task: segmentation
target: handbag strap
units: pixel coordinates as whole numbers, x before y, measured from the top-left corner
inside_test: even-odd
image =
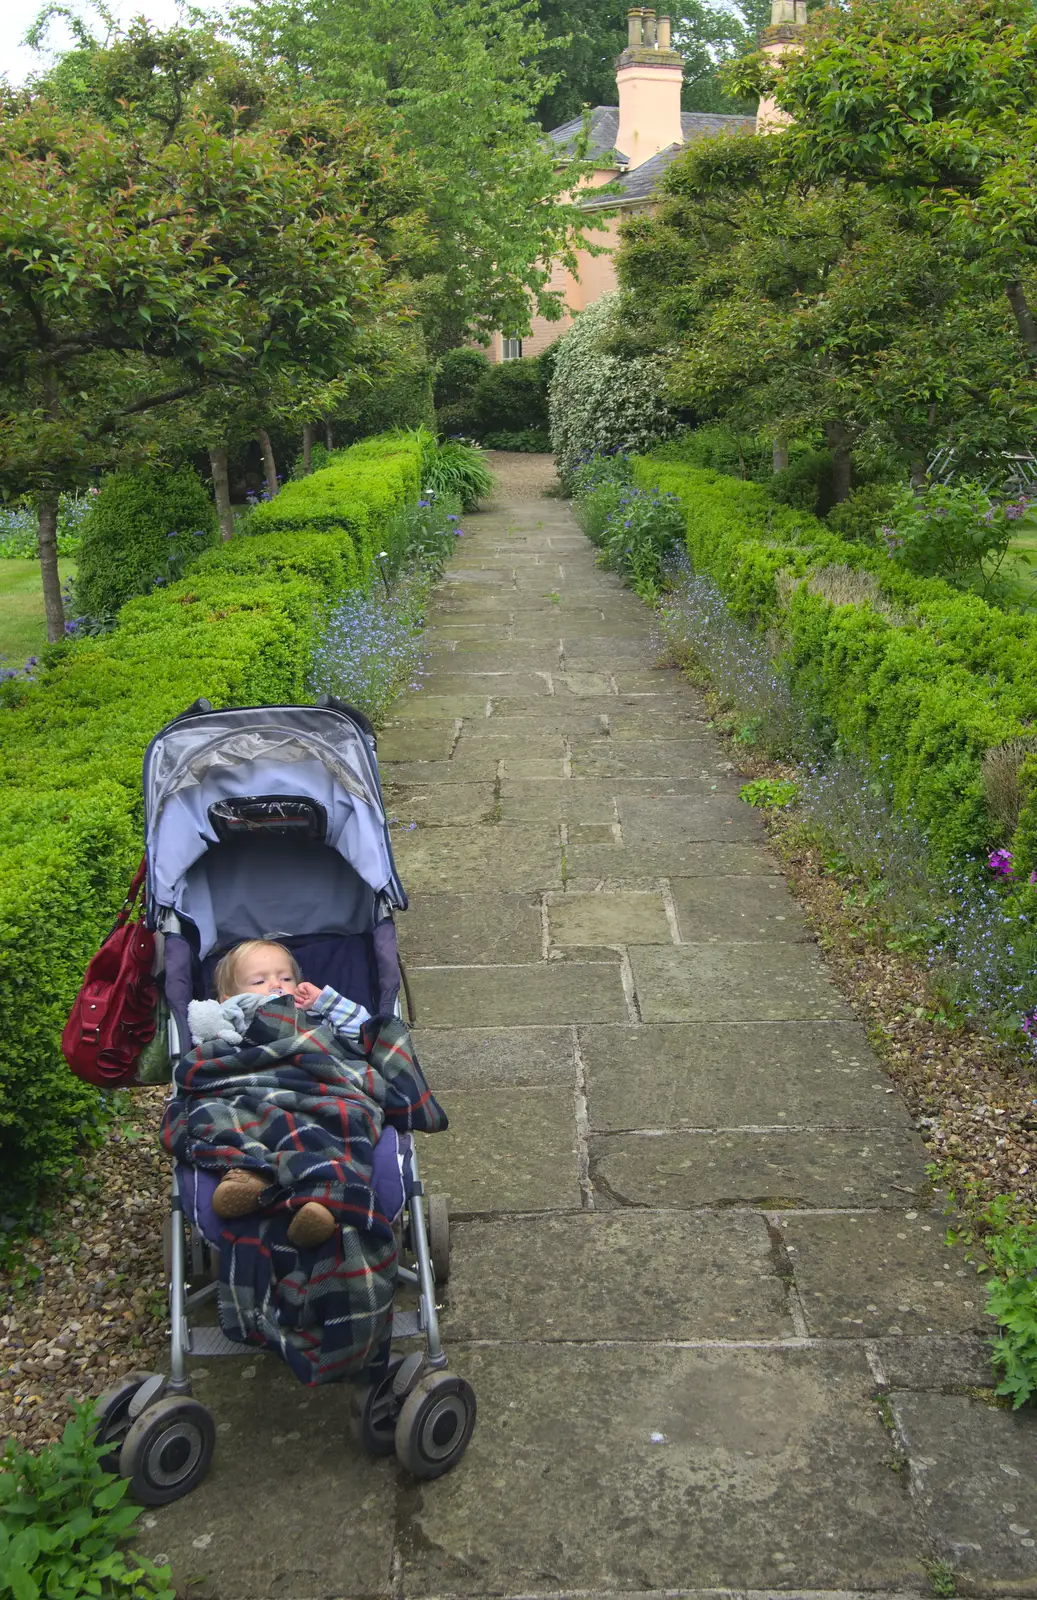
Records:
[[[117,916],[112,932],[125,925],[144,883],[146,874],[146,854],[142,860],[132,881],[123,905]]]

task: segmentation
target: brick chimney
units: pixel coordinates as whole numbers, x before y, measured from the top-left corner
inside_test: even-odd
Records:
[[[760,50],[777,64],[789,53],[802,49],[802,34],[807,22],[807,0],[771,0],[771,24],[760,36]],[[788,115],[778,107],[773,96],[764,96],[759,103],[756,116],[756,129],[758,133],[779,130],[790,122]]]
[[[657,17],[654,10],[639,8],[628,12],[628,43],[617,63],[617,82],[619,105],[618,151],[626,158],[630,168],[636,168],[670,145],[683,142],[680,111],[683,59],[670,45],[670,17]],[[774,3],[802,4],[804,0],[774,0]]]

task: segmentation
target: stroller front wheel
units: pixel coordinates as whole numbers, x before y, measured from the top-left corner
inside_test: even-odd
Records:
[[[165,1397],[147,1408],[131,1426],[122,1445],[119,1462],[120,1474],[130,1481],[130,1494],[142,1505],[160,1505],[169,1503],[191,1492],[204,1477],[210,1465],[215,1442],[215,1426],[210,1411],[196,1400],[186,1397]]]
[[[453,1467],[463,1454],[473,1433],[476,1419],[476,1397],[471,1385],[464,1379],[449,1373],[440,1371],[431,1373],[419,1382],[404,1401],[396,1426],[395,1449],[400,1463],[418,1479],[438,1478]]]

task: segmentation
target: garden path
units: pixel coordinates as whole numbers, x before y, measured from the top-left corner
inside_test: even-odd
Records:
[[[199,1600],[314,1600],[318,1597],[736,1595],[883,1595],[949,1592],[946,1562],[970,1593],[1037,1596],[1037,1479],[1034,1422],[990,1405],[977,1278],[943,1243],[944,1222],[926,1182],[923,1146],[854,1017],[834,986],[692,687],[662,667],[645,607],[598,569],[564,502],[517,500],[473,519],[431,615],[432,668],[424,690],[404,697],[379,744],[411,908],[401,920],[427,1072],[451,1113],[451,1133],[422,1143],[426,1180],[452,1197],[455,1272],[442,1300],[450,1362],[478,1391],[479,1425],[463,1464],[433,1485],[407,1481],[392,1463],[361,1460],[348,1440],[344,1390],[301,1391],[274,1361],[209,1363],[196,1388],[220,1419],[219,1451],[210,1478],[192,1497],[148,1518],[150,1550],[171,1552],[180,1587]]]

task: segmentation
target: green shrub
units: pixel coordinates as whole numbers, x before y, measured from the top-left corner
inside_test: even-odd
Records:
[[[547,431],[530,428],[517,432],[491,432],[483,434],[481,442],[485,448],[522,453],[550,453],[551,445],[550,436]]]
[[[885,552],[841,540],[812,515],[775,503],[762,486],[650,457],[633,462],[634,479],[643,487],[676,493],[685,510],[685,542],[694,570],[711,575],[737,616],[779,633],[792,683],[822,726],[889,779],[898,806],[911,811],[926,832],[935,863],[983,854],[1003,831],[987,810],[981,771],[985,751],[1025,734],[1037,690],[1037,629],[1030,620],[1002,612],[940,580],[917,577],[891,561]],[[1031,852],[1037,833],[1025,803],[1015,848],[1020,868],[1037,866]],[[854,587],[855,603],[846,603],[847,587]]]
[[[479,500],[491,494],[495,480],[486,463],[480,448],[453,441],[448,441],[438,447],[433,458],[423,466],[422,492],[459,501],[465,512],[474,510]]]
[[[611,354],[609,344],[617,329],[618,294],[605,295],[582,312],[559,342],[550,389],[549,405],[552,446],[563,486],[568,492],[575,469],[593,455],[616,451],[641,452],[669,436],[677,426],[663,399],[665,365],[656,357]]]
[[[59,1037],[88,960],[112,922],[142,850],[141,762],[146,744],[159,728],[201,695],[217,706],[303,702],[314,649],[329,610],[365,576],[345,524],[362,530],[360,547],[368,554],[370,537],[393,534],[397,510],[417,499],[422,445],[416,436],[368,441],[338,456],[331,472],[343,498],[320,497],[324,528],[291,525],[292,497],[315,480],[288,486],[266,510],[287,503],[282,527],[209,548],[183,579],[125,603],[110,634],[63,643],[45,651],[37,681],[9,683],[0,708],[0,1212],[18,1215],[33,1205],[38,1184],[57,1181],[103,1116],[103,1096],[71,1077],[60,1056]]]
[[[436,408],[455,405],[467,401],[479,381],[490,369],[489,359],[484,352],[470,347],[463,347],[445,352],[436,365],[433,381],[433,395]]]
[[[404,367],[384,377],[376,377],[370,386],[359,389],[348,417],[335,422],[335,435],[350,441],[361,441],[365,438],[384,434],[393,430],[423,426],[434,428],[436,424],[433,400],[432,375],[422,350]]]
[[[824,514],[833,503],[832,466],[832,452],[825,450],[809,450],[790,462],[789,466],[763,480],[768,493],[778,502],[819,516]]]
[[[629,486],[621,488],[602,530],[600,564],[623,574],[642,598],[653,600],[660,582],[664,563],[680,546],[683,529],[683,516],[680,502],[675,495]]]
[[[481,376],[468,401],[480,439],[492,431],[518,431],[532,429],[546,432],[548,427],[547,397],[540,361],[536,358],[526,358],[494,364]]]
[[[76,1406],[59,1442],[47,1445],[36,1455],[10,1442],[0,1460],[0,1594],[13,1600],[83,1600],[92,1595],[101,1600],[175,1600],[169,1567],[159,1567],[125,1548],[141,1509],[126,1502],[130,1483],[101,1468],[102,1449],[92,1442],[97,1420],[91,1406]]]
[[[999,1336],[993,1341],[992,1354],[995,1365],[1001,1369],[1002,1377],[995,1392],[999,1395],[1011,1397],[1015,1409],[1037,1394],[1037,1222],[1021,1222],[1007,1225],[984,1236],[983,1247],[995,1277],[989,1282],[986,1311],[999,1325]]]
[[[1010,506],[996,506],[979,483],[962,478],[953,484],[934,484],[918,495],[905,488],[897,496],[881,534],[892,557],[912,571],[923,575],[944,577],[953,582],[983,581],[996,572],[1022,524],[1034,525],[1025,500]]]
[[[709,469],[762,482],[772,475],[772,448],[770,442],[757,436],[742,436],[720,425],[686,430],[652,451],[656,459],[704,469]]]
[[[93,617],[111,616],[130,597],[148,592],[157,580],[166,581],[170,575],[170,562],[181,568],[198,547],[211,543],[217,536],[217,515],[205,487],[191,470],[150,467],[134,471],[117,472],[106,478],[84,517],[75,585],[75,607]]]
[[[875,544],[878,540],[880,526],[886,521],[897,496],[899,485],[880,482],[855,487],[846,499],[829,510],[826,520],[830,529],[840,538],[865,544]]]

